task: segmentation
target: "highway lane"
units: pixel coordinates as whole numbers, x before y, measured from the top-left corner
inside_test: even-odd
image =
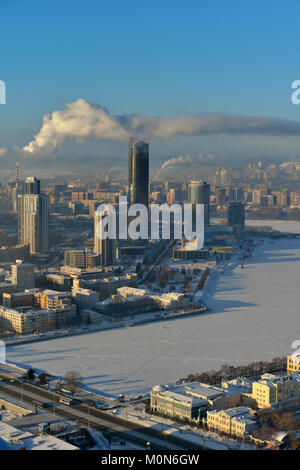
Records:
[[[118,437],[119,439],[136,444],[139,446],[146,447],[146,442],[150,439],[146,437],[141,437],[139,431],[135,432],[131,430],[125,431],[125,425],[123,426],[109,423],[97,417],[93,417],[90,413],[80,411],[80,405],[66,406],[56,402],[52,408],[42,408],[42,411],[53,414],[62,418],[66,418],[75,423],[84,427],[95,429],[103,433],[103,434],[107,439],[112,440]],[[7,396],[20,400],[25,404],[33,405],[33,401],[48,403],[49,401],[45,400],[39,395],[25,391],[22,392],[19,388],[11,386],[3,386],[1,383],[0,390]],[[158,439],[154,438],[151,443],[152,449],[163,449],[163,445],[159,445]]]
[[[158,430],[141,425],[118,416],[113,415],[106,411],[96,409],[86,404],[79,404],[68,406],[58,403],[59,398],[63,396],[55,392],[49,391],[32,384],[19,381],[12,382],[5,380],[0,383],[0,388],[5,394],[10,395],[31,404],[34,400],[42,402],[53,402],[52,412],[56,415],[71,419],[88,427],[92,427],[112,436],[119,435],[125,440],[144,445],[150,440],[152,449],[161,449],[165,448],[175,450],[201,450],[201,446],[186,441],[174,436],[166,435]]]

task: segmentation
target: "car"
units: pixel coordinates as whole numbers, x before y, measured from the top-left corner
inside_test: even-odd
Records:
[[[45,408],[49,405],[47,403],[35,400],[32,401],[34,402],[32,402],[34,406],[41,408]]]

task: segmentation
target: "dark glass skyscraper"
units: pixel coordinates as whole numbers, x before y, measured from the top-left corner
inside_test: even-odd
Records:
[[[234,232],[237,237],[239,238],[243,238],[244,234],[245,224],[245,207],[243,203],[238,202],[234,202],[229,205],[228,210],[228,225],[233,227]]]
[[[188,186],[188,199],[191,204],[204,204],[204,220],[205,226],[208,226],[210,222],[210,184],[202,181],[191,181]]]
[[[25,194],[37,195],[40,194],[40,180],[39,180],[35,177],[28,177],[25,182]]]
[[[148,206],[149,194],[149,137],[141,138],[129,137],[129,189],[128,193],[129,205],[138,203]]]

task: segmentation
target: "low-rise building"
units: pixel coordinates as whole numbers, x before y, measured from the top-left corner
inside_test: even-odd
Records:
[[[41,433],[37,435],[35,435],[28,431],[19,429],[10,425],[6,422],[0,421],[0,431],[1,439],[7,443],[10,446],[11,450],[78,450],[78,447],[68,443],[63,440],[56,437],[50,434]]]
[[[118,266],[109,266],[98,268],[79,268],[68,266],[60,266],[60,272],[61,274],[70,276],[74,279],[100,279],[110,274],[112,275],[121,268]]]
[[[231,423],[232,429],[232,436],[243,439],[252,432],[256,427],[257,425],[256,420],[250,413],[250,417],[244,416],[238,416],[232,419],[232,425]]]
[[[72,291],[72,296],[76,303],[80,309],[89,309],[93,307],[99,300],[99,293],[92,290],[80,288],[73,288]]]
[[[152,411],[160,414],[181,420],[185,420],[190,422],[194,421],[198,421],[205,415],[206,409],[206,403],[204,399],[193,397],[183,393],[178,393],[175,387],[171,388],[167,388],[161,385],[157,385],[152,388],[151,393],[150,406]]]
[[[54,273],[45,273],[45,274],[41,276],[41,281],[45,283],[46,283],[47,286],[51,286],[53,288],[66,291],[71,289],[72,281],[72,279],[68,276],[60,274]]]
[[[241,395],[244,391],[244,389],[225,389],[197,382],[191,382],[178,385],[164,386],[157,386],[152,389],[150,405],[153,411],[164,414],[172,413],[171,415],[175,417],[174,412],[170,403],[171,398],[176,396],[176,401],[181,397],[183,402],[187,402],[185,397],[189,397],[200,401],[201,405],[201,418],[205,415],[206,411],[213,410],[221,410],[239,406],[241,403]]]
[[[3,296],[3,306],[7,308],[15,308],[29,306],[33,306],[33,293],[31,292],[19,292],[15,293],[4,293]]]
[[[170,292],[168,293],[163,294],[160,296],[152,296],[157,303],[159,308],[166,309],[172,309],[183,308],[187,306],[188,304],[188,300],[189,300],[188,296],[182,293]]]
[[[125,298],[117,295],[108,299],[98,302],[94,305],[93,309],[100,313],[108,316],[123,317],[127,315],[133,315],[148,312],[155,310],[156,306],[155,302],[151,297],[146,295],[142,296],[138,295],[129,296]]]
[[[206,261],[208,259],[209,251],[208,249],[198,249],[193,247],[191,242],[185,246],[178,246],[178,245],[173,249],[172,250],[172,259],[198,259]]]
[[[86,310],[81,310],[80,315],[80,320],[81,324],[88,324],[86,325],[92,324],[96,324],[100,323],[104,318],[105,320],[105,316],[94,311],[95,310],[84,309]]]
[[[260,380],[253,382],[252,387],[252,397],[255,401],[258,408],[267,408],[271,407],[283,410],[296,408],[300,406],[300,373],[296,373],[298,372],[284,376],[278,376],[271,374],[266,374],[262,376]]]
[[[72,301],[71,302],[72,296],[71,292],[61,292],[53,290],[47,289],[35,294],[36,302],[40,305],[41,309],[61,308],[66,305],[71,305]]]
[[[112,295],[117,294],[117,289],[124,286],[131,287],[136,287],[137,281],[137,276],[135,273],[132,273],[120,276],[105,277],[101,279],[81,279],[81,278],[73,280],[73,287],[75,288],[80,287],[90,289],[98,292],[100,300],[103,300]]]
[[[18,284],[14,284],[6,282],[0,282],[0,300],[2,300],[4,292],[5,293],[16,293],[20,291],[20,290],[17,285]]]
[[[131,287],[124,286],[117,289],[117,291],[118,295],[124,298],[126,298],[132,296],[145,296],[146,292],[144,289],[139,289]]]
[[[256,424],[256,419],[254,410],[250,408],[243,406],[231,408],[224,410],[217,410],[207,411],[206,422],[208,429],[216,431],[230,435],[243,438],[246,434],[250,432],[255,428]]]
[[[294,354],[287,356],[287,374],[290,374],[296,372],[300,372],[300,353],[294,353]]]
[[[69,306],[63,306],[60,308],[47,309],[43,310],[23,309],[9,309],[4,307],[0,307],[0,331],[5,334],[27,334],[37,332],[42,332],[63,327],[72,325],[76,317],[76,308],[74,304]]]
[[[86,250],[69,250],[64,252],[64,265],[66,266],[80,268],[93,268],[99,266],[101,263],[100,255],[85,251]]]

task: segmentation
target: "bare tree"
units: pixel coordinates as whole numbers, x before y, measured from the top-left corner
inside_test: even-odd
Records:
[[[83,379],[79,371],[67,371],[65,375],[65,381],[68,386],[70,390],[72,395],[74,395],[82,386]]]

